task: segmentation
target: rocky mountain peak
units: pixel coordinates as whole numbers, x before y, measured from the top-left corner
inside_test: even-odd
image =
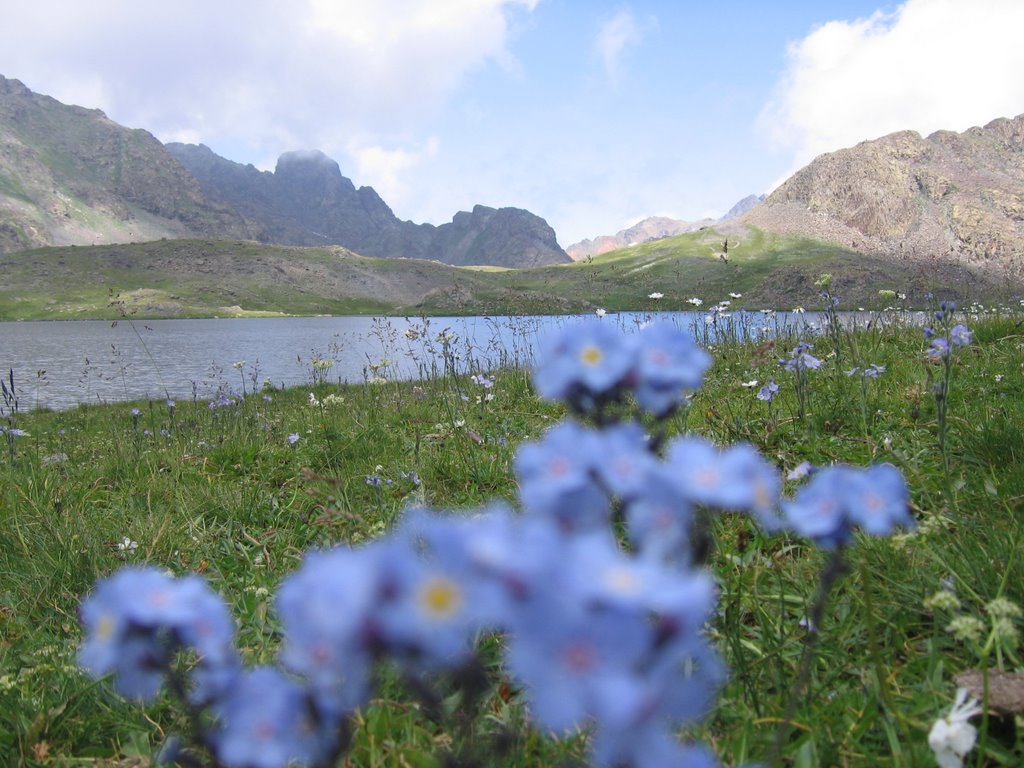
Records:
[[[823,155],[793,175],[741,220],[772,231],[802,234],[838,243],[866,253],[928,260],[939,258],[997,267],[1018,275],[1024,273],[1024,114],[1011,119],[1002,118],[964,132],[938,131],[924,138],[914,131],[902,131]]]

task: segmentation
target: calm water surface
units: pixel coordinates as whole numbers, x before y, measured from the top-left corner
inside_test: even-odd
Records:
[[[77,404],[148,399],[211,398],[222,392],[254,391],[268,380],[275,386],[292,386],[312,383],[316,359],[334,361],[322,374],[328,382],[361,382],[378,375],[389,379],[415,378],[444,373],[446,365],[484,370],[505,362],[529,363],[538,338],[548,329],[579,319],[565,316],[459,317],[412,318],[328,317],[161,320],[0,322],[0,373],[13,370],[20,408],[68,408]],[[744,332],[768,334],[793,323],[815,325],[814,313],[794,316],[783,312],[768,320],[760,313],[733,313],[731,323],[743,317]],[[658,314],[700,335],[706,327],[707,315],[701,311]],[[608,314],[606,321],[633,327],[650,319],[651,313]]]

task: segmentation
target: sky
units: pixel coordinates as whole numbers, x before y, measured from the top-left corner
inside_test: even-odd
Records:
[[[526,208],[551,223],[563,247],[659,215],[688,220],[721,215],[744,196],[769,192],[816,156],[899,130],[957,130],[1024,113],[1024,0],[777,0],[633,0],[190,0],[0,0],[0,73],[63,102],[102,110],[119,124],[148,130],[163,142],[202,143],[229,160],[271,171],[284,151],[320,148],[357,186],[372,185],[400,218],[440,224],[476,204]]]

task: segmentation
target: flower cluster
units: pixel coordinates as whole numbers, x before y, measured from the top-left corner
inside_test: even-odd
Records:
[[[814,370],[819,368],[822,363],[821,359],[814,356],[808,351],[813,347],[806,342],[801,342],[792,350],[791,357],[780,361],[780,364],[788,371],[795,371]]]
[[[535,372],[534,380],[538,393],[548,400],[563,400],[579,413],[587,413],[604,403],[619,400],[630,390],[641,407],[659,416],[666,414],[683,402],[685,389],[699,388],[705,370],[711,365],[711,357],[695,343],[691,336],[667,322],[654,322],[637,334],[626,335],[599,321],[593,320],[575,326],[568,331],[553,335],[541,355],[542,362]]]
[[[638,422],[607,419],[602,409],[610,402],[632,403],[660,420],[684,402],[685,390],[698,387],[711,359],[687,334],[667,324],[654,324],[628,337],[595,320],[556,334],[533,378],[541,396],[564,400],[583,418],[565,420],[519,448],[514,464],[520,491],[520,512],[496,503],[472,515],[442,514],[424,507],[407,510],[390,535],[358,548],[340,546],[310,552],[277,591],[275,604],[282,642],[277,664],[244,670],[233,647],[232,623],[224,604],[195,576],[174,580],[155,569],[126,569],[100,583],[81,608],[87,636],[79,660],[95,676],[113,673],[120,692],[147,699],[155,695],[182,649],[195,655],[183,700],[201,714],[191,720],[207,730],[193,737],[224,765],[334,765],[343,747],[342,733],[353,710],[370,702],[377,664],[387,659],[408,680],[469,664],[481,633],[501,633],[505,673],[527,704],[534,724],[555,734],[587,728],[591,763],[619,768],[676,765],[713,767],[716,761],[702,746],[679,743],[675,731],[704,717],[726,672],[703,628],[716,609],[716,586],[701,562],[706,509],[747,513],[769,531],[788,530],[833,550],[848,543],[854,527],[882,536],[898,525],[912,525],[902,476],[893,466],[823,468],[789,500],[783,500],[781,473],[750,444],[719,447],[693,434],[655,442]],[[379,487],[379,474],[366,479]]]

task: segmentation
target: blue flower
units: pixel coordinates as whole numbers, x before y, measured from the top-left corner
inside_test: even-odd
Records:
[[[932,340],[928,353],[929,357],[936,359],[940,359],[946,357],[949,351],[949,341],[944,337],[937,337]]]
[[[793,500],[783,503],[786,522],[795,533],[811,539],[822,548],[830,549],[847,544],[854,526],[859,526],[867,533],[873,535],[888,535],[898,526],[913,527],[914,521],[909,512],[909,495],[902,474],[893,465],[883,464],[862,469],[846,466],[832,466],[816,472],[810,481],[798,491]]]
[[[767,402],[771,402],[776,394],[781,390],[779,386],[772,377],[766,384],[762,386],[756,395],[757,399]]]
[[[293,446],[298,443],[300,439],[300,435],[297,433],[289,433],[287,436],[287,440],[288,444]]]
[[[258,667],[243,674],[230,691],[216,706],[217,725],[213,735],[213,743],[218,759],[226,765],[253,768],[284,768],[295,763],[304,764],[317,763],[325,759],[333,746],[333,731],[337,724],[318,722],[310,698],[301,686],[274,668]]]
[[[198,653],[200,666],[211,675],[215,669],[234,670],[236,666],[233,638],[233,622],[224,603],[200,577],[191,576],[176,580],[153,567],[130,568],[123,569],[98,583],[94,591],[82,604],[80,611],[85,637],[78,655],[79,664],[93,676],[100,677],[114,673],[116,689],[129,696],[148,700],[157,694],[174,651],[180,647],[191,647]]]
[[[973,334],[967,327],[961,324],[957,324],[950,329],[949,334],[949,339],[952,344],[956,346],[966,346],[971,343]]]
[[[847,489],[848,468],[842,467],[827,467],[816,472],[809,482],[800,489],[792,500],[783,502],[782,507],[787,524],[797,534],[810,539],[823,549],[833,549],[846,543],[850,536],[850,530],[844,507],[843,496]]]
[[[619,423],[606,428],[597,433],[595,450],[601,458],[594,463],[594,470],[604,486],[621,499],[628,499],[636,496],[643,490],[658,463],[648,449],[648,441],[642,426],[636,423]]]
[[[374,629],[373,618],[383,589],[379,575],[379,562],[383,547],[373,545],[356,550],[340,547],[329,550],[308,552],[299,569],[285,579],[276,593],[276,609],[282,623],[284,641],[280,655],[281,663],[288,669],[303,676],[321,696],[330,697],[342,710],[352,709],[364,703],[369,695],[369,669],[372,658],[380,649],[378,632]]]
[[[711,357],[696,344],[691,335],[667,322],[656,322],[644,328],[642,332],[633,338],[636,358],[632,381],[637,402],[645,409],[657,416],[661,416],[683,401],[683,390],[700,388],[705,371],[711,366]]]
[[[660,467],[649,476],[642,493],[625,505],[625,515],[629,539],[640,556],[683,563],[687,563],[689,559],[689,533],[693,516],[692,505],[666,467]]]
[[[878,536],[889,535],[898,525],[911,529],[916,523],[909,511],[909,495],[903,474],[891,464],[879,464],[860,470],[853,470],[845,497],[851,522],[858,525],[867,533]]]
[[[544,341],[544,349],[540,357],[542,362],[534,370],[534,382],[541,397],[550,400],[563,400],[582,410],[589,409],[596,398],[612,397],[635,363],[633,349],[624,336],[608,325],[595,318],[555,332]]]
[[[568,529],[589,528],[606,523],[609,510],[607,497],[595,480],[595,469],[601,457],[600,445],[594,433],[571,420],[555,425],[545,433],[540,441],[524,443],[519,447],[514,462],[515,471],[520,483],[520,497],[524,509],[527,513],[553,516]]]

